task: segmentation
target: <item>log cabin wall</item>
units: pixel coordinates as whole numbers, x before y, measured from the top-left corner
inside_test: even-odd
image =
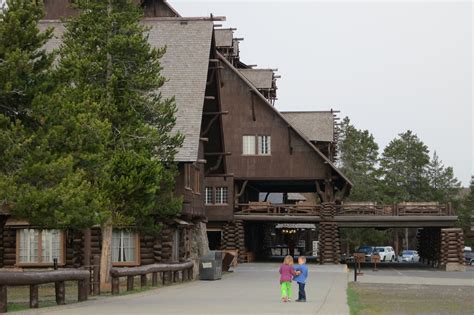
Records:
[[[288,124],[260,97],[250,90],[249,85],[226,64],[221,72],[224,85],[221,90],[222,106],[222,111],[229,111],[228,115],[222,116],[226,151],[232,153],[226,159],[228,173],[233,173],[235,178],[262,179],[320,179],[325,177],[325,167],[324,160],[299,136],[293,131],[288,128]],[[243,135],[271,135],[271,155],[242,155]]]
[[[1,267],[14,267],[16,263],[16,229],[12,229],[7,227],[3,229],[3,266]]]

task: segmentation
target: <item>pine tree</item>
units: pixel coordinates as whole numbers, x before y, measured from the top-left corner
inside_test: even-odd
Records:
[[[430,198],[429,187],[429,181],[427,175],[427,168],[430,160],[427,146],[414,134],[410,130],[399,135],[399,137],[391,141],[384,150],[380,161],[381,171],[383,178],[383,192],[385,201],[389,203],[407,201],[425,201]]]
[[[175,122],[175,107],[173,99],[162,99],[157,90],[164,84],[165,78],[160,75],[161,66],[159,61],[166,49],[153,49],[148,42],[145,28],[139,23],[143,13],[136,4],[129,0],[107,0],[92,1],[81,0],[77,3],[82,13],[68,22],[60,51],[59,78],[63,84],[61,96],[70,99],[73,104],[82,104],[85,113],[92,116],[95,126],[102,132],[96,142],[91,143],[98,147],[92,151],[96,153],[75,157],[75,166],[85,170],[86,177],[98,190],[102,198],[101,227],[103,237],[101,267],[101,282],[109,284],[109,270],[111,266],[112,225],[127,225],[156,232],[157,225],[152,216],[174,216],[181,210],[180,201],[173,198],[172,190],[176,173],[176,167],[173,161],[177,148],[182,142],[181,135],[170,135]],[[90,142],[85,137],[83,146]],[[82,117],[78,112],[77,119]]]
[[[51,66],[54,58],[54,54],[48,54],[42,47],[52,35],[52,30],[40,31],[37,26],[39,21],[43,16],[43,7],[31,1],[8,0],[0,10],[0,157],[0,202],[12,206],[18,191],[18,186],[15,179],[16,174],[22,169],[32,147],[33,130],[38,125],[33,118],[32,107],[35,98],[50,91],[53,86],[50,75]]]
[[[19,119],[25,124],[29,123],[29,115],[33,98],[39,94],[47,91],[48,86],[51,82],[48,78],[54,55],[46,52],[43,47],[53,34],[51,28],[42,33],[38,28],[38,22],[44,16],[43,7],[34,1],[14,0],[7,0],[8,9],[0,10],[0,113],[13,120]]]
[[[471,180],[470,185],[469,192],[463,199],[461,205],[458,209],[458,215],[459,225],[463,230],[465,234],[471,233],[471,230],[474,229],[474,176],[471,176]],[[466,243],[470,245],[474,245],[474,244],[468,240],[470,239],[466,239]]]
[[[443,163],[439,158],[435,150],[431,160],[427,168],[427,174],[429,181],[431,193],[430,192],[431,196],[430,200],[441,202],[441,203],[452,202],[457,198],[461,184],[454,175],[453,168],[451,167],[445,167]]]
[[[352,125],[348,117],[345,117],[342,123],[341,130],[341,139],[339,145],[339,166],[341,170],[355,184],[349,197],[350,201],[379,201],[379,196],[378,187],[379,183],[377,170],[378,158],[378,146],[372,134],[367,130],[359,130]]]

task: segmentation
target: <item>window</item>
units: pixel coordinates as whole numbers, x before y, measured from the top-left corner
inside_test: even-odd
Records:
[[[216,187],[216,199],[215,203],[218,204],[227,204],[228,202],[228,188],[226,187]]]
[[[28,229],[20,229],[17,233],[18,250],[17,251],[17,264],[53,264],[55,258],[59,264],[63,264],[63,254],[64,250],[63,243],[64,239],[63,234],[60,230],[50,230]]]
[[[191,189],[191,164],[185,164],[184,166],[184,170],[185,184],[184,182],[185,188]]]
[[[114,229],[112,237],[112,262],[117,265],[133,265],[138,264],[138,238],[137,234],[131,231],[123,229]]]
[[[255,155],[255,136],[250,136],[247,135],[243,136],[243,155]]]
[[[195,168],[194,171],[194,190],[192,190],[196,193],[200,193],[200,170],[199,168]]]
[[[208,205],[213,203],[213,187],[206,187],[205,190],[205,204]]]
[[[258,154],[261,155],[270,155],[271,153],[271,137],[267,135],[260,135],[262,136],[258,136]]]

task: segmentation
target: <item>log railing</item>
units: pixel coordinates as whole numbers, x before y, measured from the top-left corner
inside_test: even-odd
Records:
[[[283,204],[272,204],[268,202],[253,202],[246,204],[237,204],[240,210],[235,214],[257,214],[280,215],[319,215],[322,208],[321,205],[311,205]]]
[[[453,210],[451,204],[439,204],[435,202],[407,202],[389,205],[373,203],[374,202],[348,202],[341,205],[335,205],[336,209],[335,216],[448,216],[453,215]],[[250,202],[246,204],[237,204],[238,209],[234,214],[243,215],[262,215],[276,216],[280,215],[291,216],[317,216],[321,215],[322,208],[322,204],[312,205],[284,204],[272,204],[268,202]]]
[[[78,301],[85,301],[88,297],[88,285],[90,274],[87,270],[68,269],[64,270],[44,271],[33,272],[13,271],[4,271],[0,272],[0,313],[4,313],[7,312],[7,286],[30,286],[30,300],[29,302],[30,308],[39,308],[39,297],[38,293],[40,284],[55,283],[55,289],[56,303],[59,305],[65,304],[65,281],[78,281]]]
[[[140,276],[140,283],[141,287],[147,286],[147,275],[152,273],[151,285],[154,287],[158,286],[158,273],[161,273],[161,278],[164,286],[167,278],[169,282],[176,282],[181,271],[182,273],[181,281],[192,280],[194,264],[191,260],[187,262],[172,264],[156,264],[127,268],[113,268],[110,272],[112,280],[112,294],[119,294],[119,281],[120,277],[127,277],[127,291],[132,291],[134,288],[134,276]]]

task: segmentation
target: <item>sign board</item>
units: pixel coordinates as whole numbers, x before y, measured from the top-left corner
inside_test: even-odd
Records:
[[[365,261],[365,254],[363,253],[354,253],[354,258],[357,263],[360,263]]]
[[[371,261],[374,263],[379,263],[380,261],[380,255],[376,254],[373,254],[371,257]]]
[[[286,228],[295,229],[316,229],[316,225],[315,224],[303,223],[280,223],[275,226],[276,229],[282,229]]]
[[[203,269],[212,268],[212,263],[210,262],[204,262],[203,261],[202,266]]]

